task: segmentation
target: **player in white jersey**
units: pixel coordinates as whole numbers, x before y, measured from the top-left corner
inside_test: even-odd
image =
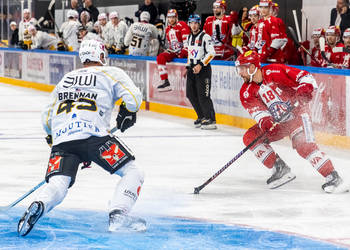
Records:
[[[119,18],[119,13],[115,11],[114,11],[109,14],[110,21],[108,24],[108,29],[107,42],[106,44],[108,48],[109,53],[114,54],[124,54],[125,52],[124,39],[126,33],[128,29],[128,27],[124,21]]]
[[[23,12],[23,19],[19,24],[19,29],[18,33],[19,39],[19,46],[23,49],[29,49],[32,42],[31,40],[31,36],[29,33],[28,29],[30,25],[35,25],[37,24],[37,20],[34,18],[30,18],[31,14],[29,10],[30,9],[24,9]]]
[[[120,68],[106,66],[106,54],[103,43],[92,40],[87,40],[82,42],[79,52],[79,56],[84,67],[73,71],[65,75],[55,88],[51,95],[51,101],[42,114],[43,127],[48,135],[47,139],[48,143],[52,143],[51,155],[46,173],[46,184],[35,200],[26,211],[18,223],[18,234],[23,237],[29,233],[38,219],[62,202],[70,188],[74,183],[79,164],[83,162],[94,162],[110,173],[118,175],[122,177],[117,185],[111,200],[109,211],[109,231],[129,230],[134,231],[146,231],[146,222],[142,219],[128,215],[139,195],[141,187],[144,181],[144,173],[136,166],[134,154],[123,144],[121,140],[109,133],[110,118],[116,101],[122,97],[122,101],[116,121],[118,129],[123,132],[136,123],[136,113],[139,109],[142,101],[142,94],[127,74]]]
[[[67,46],[69,51],[78,51],[79,47],[79,45],[77,35],[78,29],[81,24],[78,20],[79,15],[77,11],[73,10],[68,10],[67,14],[67,18],[68,20],[61,25],[60,31],[59,35],[60,35]]]
[[[145,11],[140,14],[140,22],[133,23],[130,27],[128,31],[125,36],[124,41],[125,46],[129,46],[129,55],[138,56],[148,56],[149,49],[151,40],[158,38],[158,30],[154,25],[149,23],[150,17],[149,12]]]
[[[108,30],[107,19],[107,15],[104,13],[100,13],[98,16],[98,21],[100,25],[101,29],[101,36],[105,44],[107,43]]]
[[[56,50],[58,41],[58,39],[54,36],[42,31],[36,29],[35,26],[31,25],[30,25],[28,29],[30,35],[31,33],[31,38],[32,42],[31,49],[37,49],[52,50]]]

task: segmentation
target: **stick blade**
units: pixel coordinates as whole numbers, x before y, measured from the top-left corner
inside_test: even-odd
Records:
[[[199,194],[200,189],[198,188],[200,187],[195,187],[194,190],[194,194]]]

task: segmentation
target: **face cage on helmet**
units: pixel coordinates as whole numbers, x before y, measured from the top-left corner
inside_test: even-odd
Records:
[[[247,72],[250,77],[249,83],[250,82],[252,82],[254,76],[257,71],[258,67],[253,64],[253,63],[249,63],[249,64],[238,65],[234,67],[235,73],[239,76],[242,71],[246,69]],[[251,73],[249,72],[249,68],[251,64],[252,64],[256,67],[255,68],[253,72]]]

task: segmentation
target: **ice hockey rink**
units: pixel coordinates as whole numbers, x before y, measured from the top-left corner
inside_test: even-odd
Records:
[[[350,194],[326,194],[320,189],[325,180],[313,169],[309,163],[298,156],[287,139],[272,146],[289,165],[297,177],[294,181],[276,190],[269,190],[265,182],[271,173],[259,163],[251,153],[247,152],[197,195],[193,195],[193,188],[201,184],[244,148],[242,141],[243,130],[221,125],[217,131],[205,131],[193,128],[191,120],[140,110],[135,126],[123,133],[115,133],[134,151],[138,165],[146,172],[145,182],[138,201],[132,213],[147,220],[148,230],[142,233],[111,233],[107,232],[108,220],[108,203],[119,177],[107,173],[97,166],[79,171],[76,182],[62,203],[38,222],[30,234],[24,238],[17,237],[16,229],[18,220],[39,190],[5,213],[0,213],[0,249],[346,249],[350,248]],[[44,140],[45,134],[41,127],[40,112],[48,101],[49,93],[0,84],[0,206],[8,205],[43,180],[48,160],[50,149]],[[343,150],[320,146],[332,159],[337,170],[346,182],[350,184],[350,152]]]

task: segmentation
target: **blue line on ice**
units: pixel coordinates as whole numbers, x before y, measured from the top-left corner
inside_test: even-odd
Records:
[[[57,209],[52,211],[40,220],[28,236],[22,238],[18,237],[16,231],[17,221],[24,211],[24,207],[10,209],[6,214],[0,214],[0,249],[153,249],[222,249],[319,249],[347,249],[332,244],[292,235],[237,226],[233,226],[186,219],[163,217],[150,217],[144,216],[148,224],[148,232],[140,233],[111,233],[107,232],[108,218],[107,213],[100,211],[72,210],[63,210]]]

